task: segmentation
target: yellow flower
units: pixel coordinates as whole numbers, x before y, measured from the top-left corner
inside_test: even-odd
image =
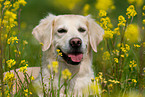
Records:
[[[9,59],[11,60],[7,60],[6,62],[9,68],[10,68],[16,64],[16,61],[13,59]]]
[[[31,80],[35,80],[33,76],[31,76]]]
[[[60,49],[55,50],[57,51],[58,55],[58,56],[62,56],[62,52],[61,54]]]
[[[143,19],[142,23],[145,24],[145,19]]]
[[[119,24],[118,22],[118,26],[125,26],[126,25],[126,21],[124,17],[121,15],[118,17]]]
[[[137,83],[136,79],[132,79],[132,82]]]
[[[99,16],[102,17],[107,15],[107,12],[104,10],[99,10]]]
[[[103,53],[103,60],[110,60],[110,53],[107,51]]]
[[[24,91],[24,92],[28,92],[28,89],[27,89],[25,90]]]
[[[86,4],[83,9],[84,14],[85,16],[88,15],[88,12],[90,8],[90,5],[88,4]]]
[[[32,95],[32,92],[29,92],[30,95]]]
[[[13,7],[12,11],[17,11],[15,10],[19,9],[19,2],[17,1],[13,3]]]
[[[122,58],[124,58],[124,55],[121,55]]]
[[[113,34],[121,35],[120,34],[119,27],[118,27],[114,29]]]
[[[137,25],[135,24],[132,24],[128,25],[128,26],[125,32],[125,38],[131,43],[137,42],[139,38],[139,29]]]
[[[134,44],[134,48],[135,47],[139,48],[141,46],[137,44]]]
[[[13,84],[14,79],[15,81],[15,77],[13,73],[13,72],[7,72],[5,75],[4,81],[8,84],[8,85],[10,89]]]
[[[10,1],[6,0],[4,3],[5,6],[3,7],[7,8],[12,6]]]
[[[27,3],[25,0],[18,0],[19,4],[25,6]]]
[[[97,0],[96,5],[96,9],[101,10],[106,10],[110,9],[114,7],[114,3],[113,0]]]
[[[53,70],[56,74],[58,71],[58,61],[53,61],[52,64]]]
[[[70,71],[67,69],[66,69],[62,71],[62,78],[65,79],[71,79],[71,75],[72,75]]]
[[[143,10],[145,10],[145,4],[143,7]]]
[[[130,5],[127,9],[127,11],[126,15],[128,15],[129,20],[130,18],[135,16],[136,14],[137,16],[137,12],[135,10],[134,5]]]
[[[107,39],[111,38],[112,40],[113,36],[113,31],[109,30],[104,32],[105,34],[103,36],[103,38]]]
[[[28,65],[29,64],[24,65],[26,66],[20,67],[19,72],[26,73]]]
[[[8,44],[11,44],[18,43],[18,41],[17,37],[10,37],[7,41]]]
[[[118,58],[114,58],[115,63],[118,63]]]

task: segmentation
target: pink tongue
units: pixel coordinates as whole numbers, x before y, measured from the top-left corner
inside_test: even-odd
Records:
[[[69,56],[73,62],[80,62],[83,57],[83,54],[75,54],[77,55],[73,54],[68,54],[68,58]]]

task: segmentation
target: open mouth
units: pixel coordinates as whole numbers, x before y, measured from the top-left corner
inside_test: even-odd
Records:
[[[62,54],[62,56],[61,56],[68,64],[77,65],[80,63],[83,58],[83,53],[81,52],[72,52],[67,54],[65,53],[60,49],[60,51]]]

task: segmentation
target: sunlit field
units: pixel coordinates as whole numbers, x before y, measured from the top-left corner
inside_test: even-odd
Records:
[[[39,23],[40,19],[44,18],[48,13],[52,13],[57,15],[66,14],[77,14],[86,16],[91,15],[96,21],[104,30],[103,41],[98,45],[97,49],[97,53],[93,52],[93,58],[92,67],[94,71],[95,78],[91,78],[92,84],[86,89],[84,89],[84,94],[87,93],[90,95],[89,97],[129,97],[145,97],[145,0],[41,0],[43,1],[35,0],[0,0],[0,97],[36,97],[38,96],[31,84],[33,80],[35,80],[33,76],[26,73],[28,67],[42,67],[41,60],[42,52],[41,47],[43,44],[38,42],[31,34],[34,27]],[[69,87],[69,83],[74,76],[68,69],[62,71],[58,71],[59,64],[56,58],[52,63],[48,64],[48,68],[52,76],[50,76],[50,81],[49,85],[53,86],[53,79],[56,73],[60,72],[60,78],[58,84],[58,89],[49,86],[49,90],[45,93],[45,86],[42,80],[43,92],[45,97],[61,97],[60,92],[63,86],[64,88],[64,97],[73,97],[73,94],[68,92]],[[22,81],[18,73],[22,73],[24,77],[24,81]],[[60,85],[60,79],[64,79],[64,84]],[[62,55],[58,49],[58,56]],[[13,87],[17,87],[14,91]],[[14,73],[9,71],[14,70]],[[18,70],[16,69],[21,68]]]

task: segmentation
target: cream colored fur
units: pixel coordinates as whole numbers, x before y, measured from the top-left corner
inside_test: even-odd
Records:
[[[83,58],[80,64],[78,65],[72,65],[65,62],[61,56],[58,57],[59,67],[59,69],[62,68],[62,70],[67,69],[65,68],[69,69],[72,74],[72,75],[76,74],[74,78],[71,80],[70,85],[70,92],[73,88],[74,90],[74,94],[78,92],[81,94],[82,90],[88,86],[91,81],[91,78],[95,77],[92,69],[92,48],[96,53],[97,51],[97,46],[103,38],[104,31],[94,20],[90,18],[90,16],[72,15],[61,15],[57,16],[50,14],[50,15],[40,21],[40,24],[34,28],[32,33],[37,40],[41,43],[43,43],[42,49],[43,53],[42,64],[42,74],[44,79],[43,81],[46,86],[47,90],[49,86],[48,86],[50,74],[48,69],[47,66],[49,64],[56,60],[57,53],[56,51],[57,47],[61,48],[61,50],[65,53],[67,53],[68,50],[70,50],[69,44],[69,40],[75,37],[77,37],[81,39],[82,40],[82,44]],[[41,81],[41,76],[39,73],[39,75],[35,81],[33,82],[33,86],[36,87],[36,91],[40,97],[43,97],[43,93]],[[60,28],[65,28],[67,29],[67,33],[61,33],[63,34],[57,33],[57,30]],[[58,85],[58,77],[59,73],[57,73],[54,80],[54,87],[58,88],[57,87]],[[78,30],[79,27],[82,27],[86,29],[87,30],[83,33],[80,33]],[[61,81],[61,85],[63,82],[64,81]]]

